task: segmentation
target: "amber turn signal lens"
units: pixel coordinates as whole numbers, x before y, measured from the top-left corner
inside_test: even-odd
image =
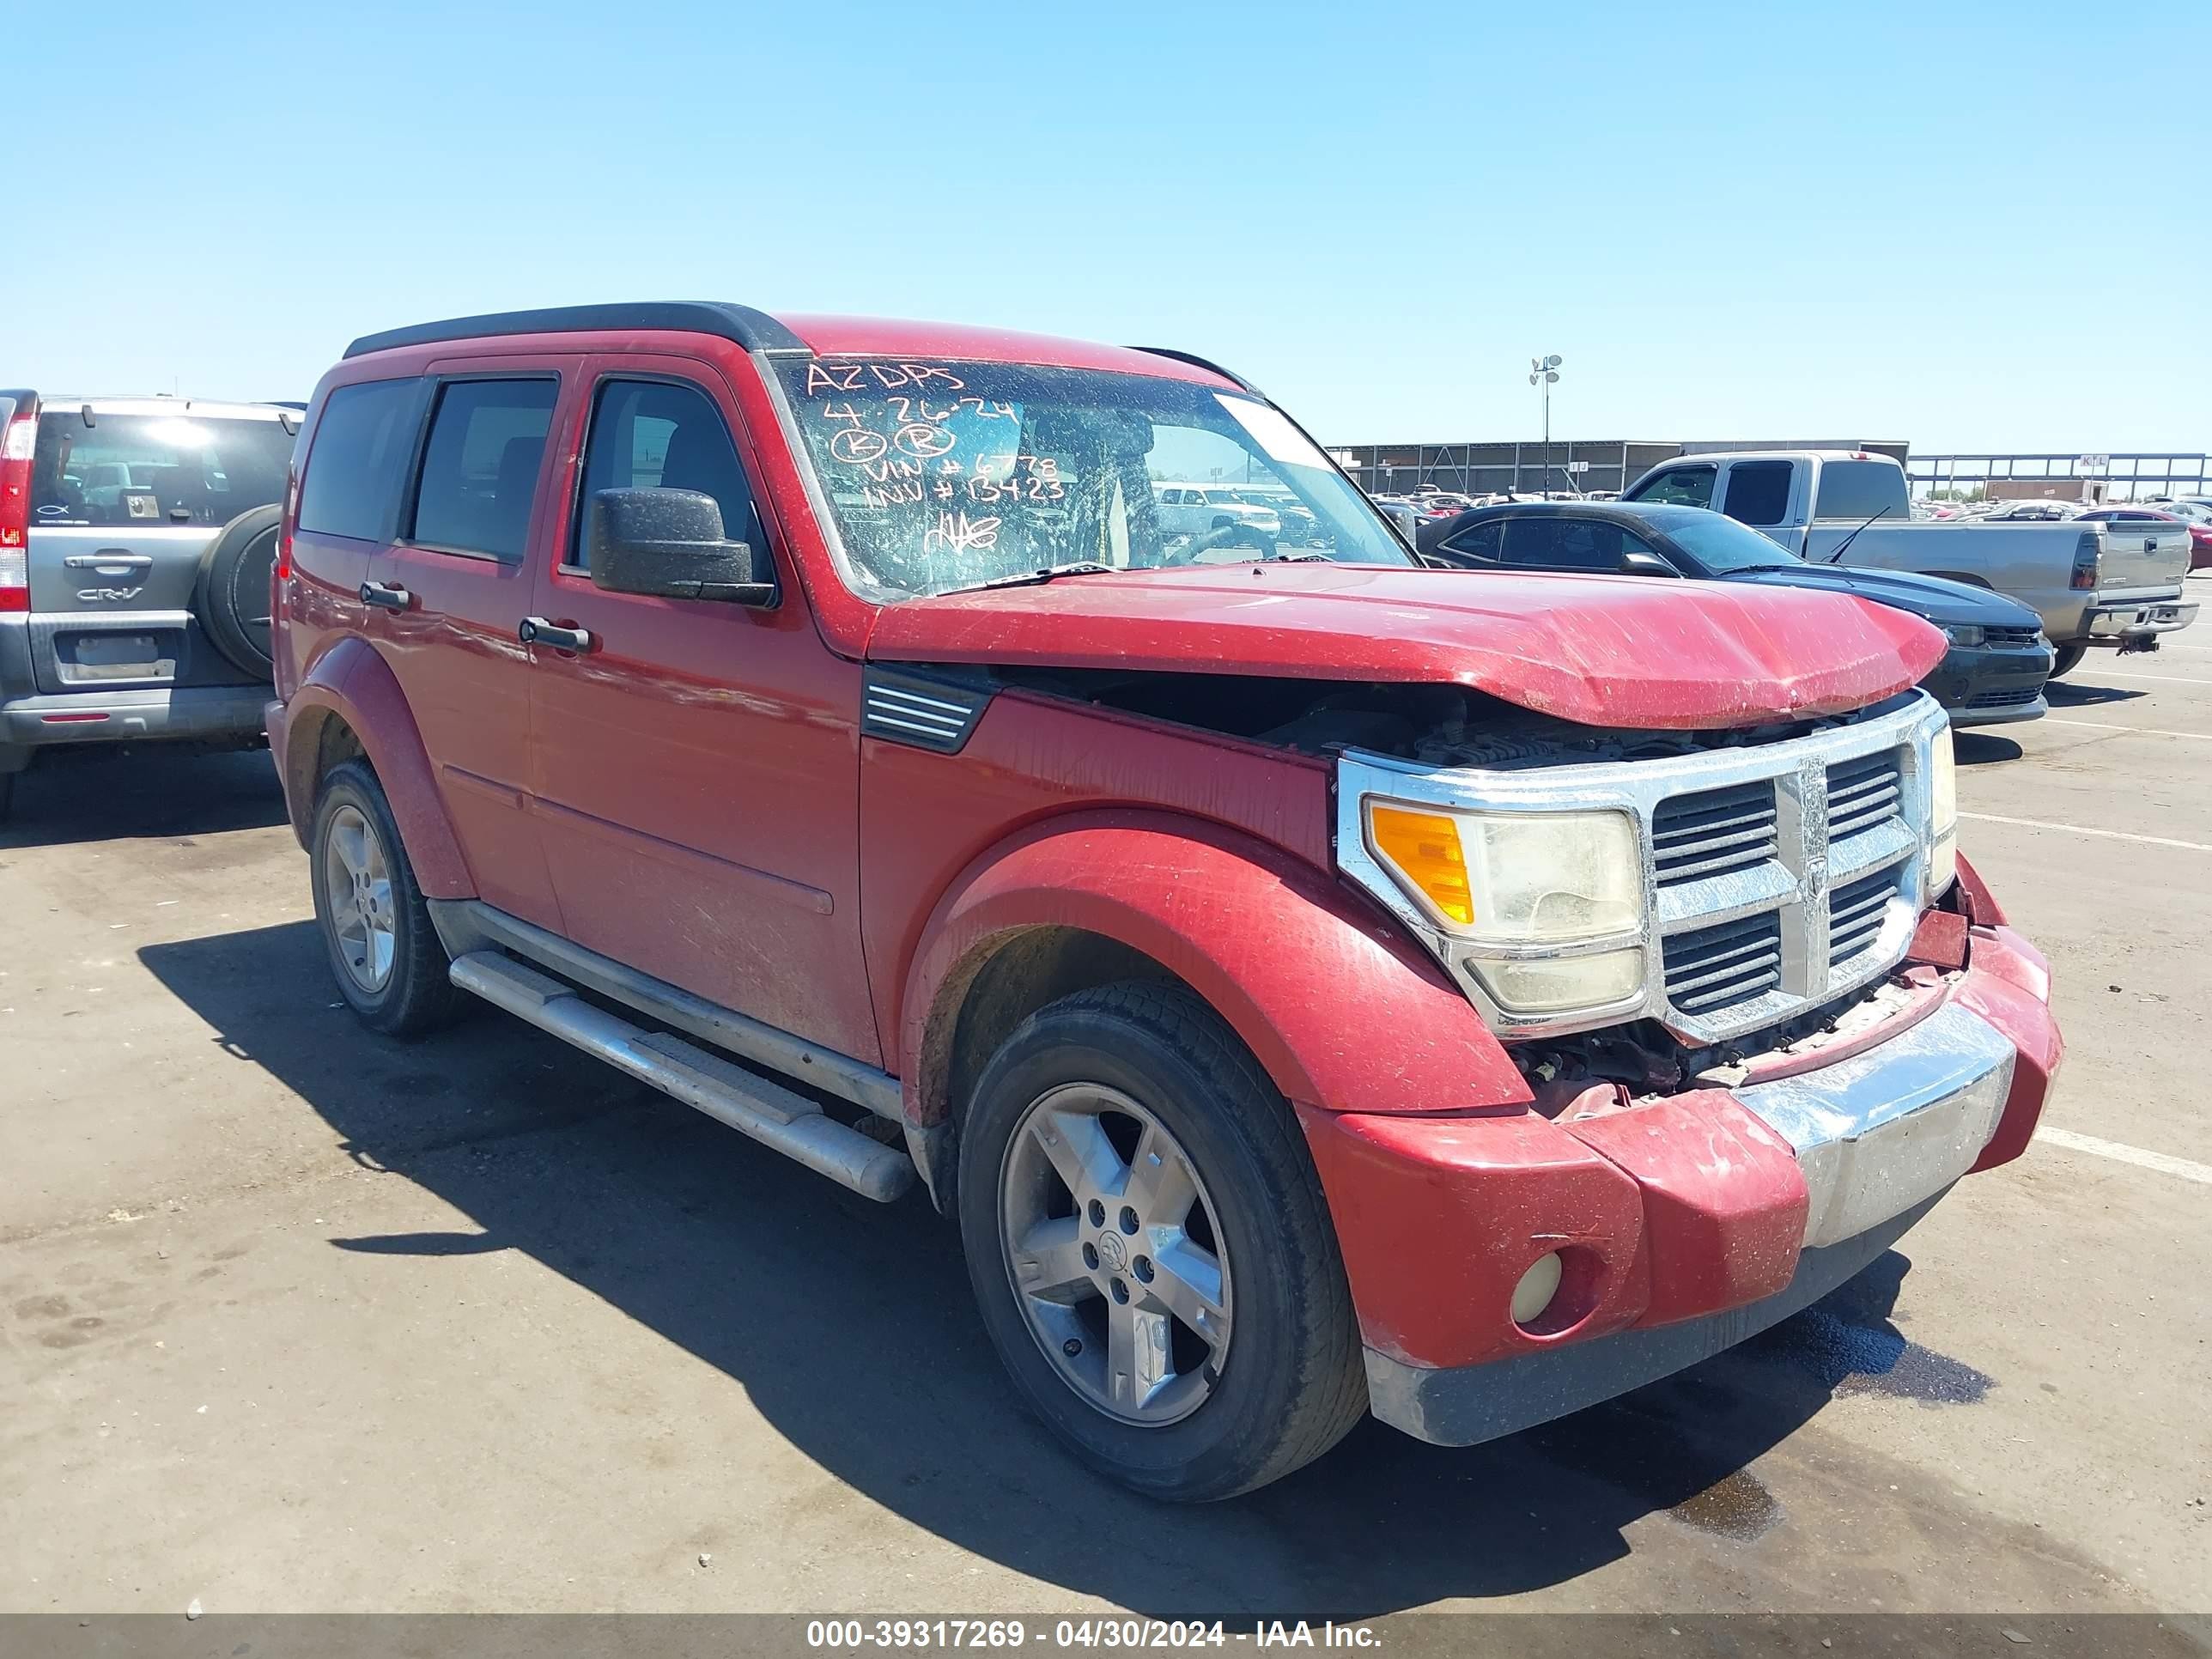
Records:
[[[1468,877],[1456,824],[1449,817],[1378,803],[1369,809],[1375,850],[1384,862],[1428,900],[1442,915],[1462,926],[1473,925],[1474,915]]]

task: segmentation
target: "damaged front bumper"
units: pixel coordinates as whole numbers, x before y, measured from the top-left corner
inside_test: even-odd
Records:
[[[2062,1052],[2041,957],[2008,928],[1973,927],[1971,963],[1940,992],[1832,1059],[1800,1055],[1733,1087],[1698,1089],[1576,1121],[1551,1121],[1529,1113],[1386,1120],[1304,1113],[1362,1321],[1371,1407],[1382,1420],[1435,1443],[1474,1444],[1580,1409],[1698,1362],[1797,1311],[1860,1271],[1911,1227],[1963,1174],[2017,1157],[2033,1132]],[[1553,1304],[1523,1323],[1511,1316],[1513,1286],[1547,1255],[1562,1261]]]

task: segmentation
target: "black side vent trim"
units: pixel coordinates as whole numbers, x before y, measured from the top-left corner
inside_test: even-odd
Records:
[[[992,689],[920,674],[871,666],[863,672],[862,735],[945,754],[957,753],[964,745],[992,696]]]

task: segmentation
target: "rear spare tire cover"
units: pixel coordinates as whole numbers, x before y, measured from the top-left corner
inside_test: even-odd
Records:
[[[281,507],[270,503],[240,514],[222,528],[204,556],[195,590],[194,610],[204,629],[222,654],[241,671],[264,683],[273,678],[270,622],[271,579],[276,555]]]

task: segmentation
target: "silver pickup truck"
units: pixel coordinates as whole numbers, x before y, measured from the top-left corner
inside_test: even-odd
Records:
[[[1911,520],[1905,474],[1895,459],[1863,451],[1737,451],[1684,457],[1650,470],[1624,493],[1624,501],[1716,507],[1812,562],[1907,571],[1966,581],[2011,596],[2036,611],[2057,654],[2054,677],[2075,667],[2090,647],[2154,650],[2160,636],[2193,622],[2198,605],[2182,598],[2191,549],[2186,526],[2070,523],[1951,523]]]
[[[298,415],[286,407],[170,398],[64,398],[0,388],[0,817],[7,815],[15,778],[39,754],[86,745],[178,741],[232,748],[258,744],[271,678],[268,601],[282,500]]]

